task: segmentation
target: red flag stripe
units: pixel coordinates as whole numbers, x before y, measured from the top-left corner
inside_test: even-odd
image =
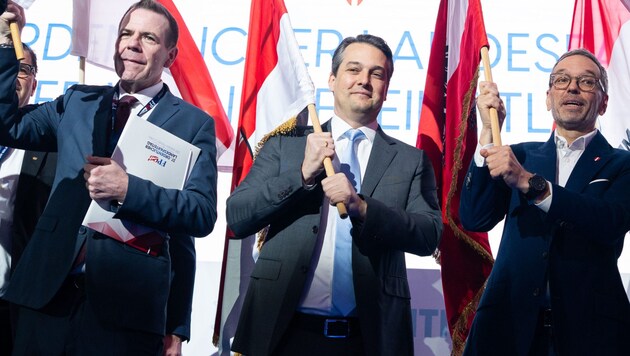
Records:
[[[595,54],[605,67],[609,65],[614,44],[617,40],[623,24],[630,20],[630,12],[628,8],[629,1],[576,0],[569,47],[570,49],[585,48]]]
[[[179,27],[178,55],[170,70],[181,95],[184,100],[200,108],[214,118],[218,152],[218,157],[229,147],[234,135],[232,127],[222,105],[206,64],[181,15],[172,0],[157,0],[165,6],[175,18]]]
[[[477,144],[477,136],[474,100],[481,47],[488,44],[479,0],[442,0],[439,9],[429,63],[417,141],[417,146],[427,152],[435,169],[445,226],[439,250],[445,306],[453,343],[454,354],[461,354],[474,314],[478,300],[493,263],[487,233],[472,233],[463,230],[458,219],[459,194],[466,172]]]

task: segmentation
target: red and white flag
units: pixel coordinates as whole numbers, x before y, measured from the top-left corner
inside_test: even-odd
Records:
[[[198,107],[214,118],[215,122],[217,153],[218,157],[228,149],[234,136],[233,130],[222,105],[206,64],[183,19],[172,0],[158,0],[175,18],[179,26],[178,55],[170,70],[166,70],[163,79],[167,84],[176,84],[168,86],[175,95],[179,96],[184,100]],[[127,9],[138,0],[73,0],[73,29],[71,54],[85,58],[91,64],[111,70],[114,68],[113,61],[119,21]]]
[[[630,100],[630,53],[628,49],[630,45],[630,0],[576,0],[570,40],[569,49],[584,48],[594,53],[607,70],[609,81],[609,99],[606,113],[599,120],[599,129],[613,147],[630,150],[630,108],[627,104]]]
[[[287,10],[283,0],[252,0],[246,57],[232,179],[232,190],[243,180],[252,166],[256,148],[265,135],[277,128],[281,124],[295,117],[308,105],[314,103],[314,87],[296,41]],[[255,248],[255,235],[242,239],[236,239],[227,229],[217,311],[215,322],[215,343],[219,348],[221,354],[229,354],[230,341],[234,334],[244,295],[254,261],[252,252]]]
[[[494,263],[486,233],[474,233],[462,230],[458,212],[462,184],[477,144],[475,97],[480,59],[480,49],[488,44],[480,0],[442,0],[439,8],[429,62],[416,145],[429,155],[435,171],[444,224],[444,230],[439,249],[443,290],[448,323],[453,343],[453,354],[461,355],[481,292]]]

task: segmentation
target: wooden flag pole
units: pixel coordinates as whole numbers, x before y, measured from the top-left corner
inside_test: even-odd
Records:
[[[497,109],[493,108],[490,108],[490,113],[492,134],[493,144],[496,146],[501,146],[502,144],[500,133],[500,128]],[[488,47],[485,46],[481,48],[481,56],[483,64],[485,79],[484,81],[493,82],[489,57],[488,51]]]
[[[308,110],[313,126],[314,132],[319,133],[323,132],[320,122],[318,118],[314,104],[308,104]],[[326,156],[323,161],[326,174],[328,177],[334,175],[335,173],[331,158]],[[342,219],[346,219],[348,215],[347,210],[343,202],[338,202],[336,205],[339,214]]]
[[[22,43],[19,28],[17,23],[13,21],[14,22],[10,22],[9,27],[10,25],[10,31],[17,59],[19,60],[23,60],[24,58],[23,44]]]
[[[79,59],[80,59],[79,64],[79,84],[85,84],[85,69],[86,59],[84,56],[80,56]]]

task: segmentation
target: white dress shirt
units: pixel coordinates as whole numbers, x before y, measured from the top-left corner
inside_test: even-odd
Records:
[[[119,98],[128,95],[133,95],[139,101],[131,107],[130,115],[137,115],[160,91],[165,84],[161,81],[156,84],[152,86],[133,94],[128,94],[123,88],[119,86]],[[143,119],[147,120],[151,113],[155,107],[154,107],[141,116]]]
[[[318,237],[301,300],[298,310],[305,313],[323,315],[332,315],[332,281],[334,261],[336,223],[338,214],[336,207],[331,206],[328,199],[324,196],[323,206]],[[349,146],[349,139],[343,136],[345,132],[351,128],[348,124],[338,117],[334,115],[331,122],[332,137],[335,141],[335,147],[336,155],[333,160],[335,172],[339,171],[339,157]],[[359,128],[367,138],[359,141],[357,149],[361,174],[363,179],[369,159],[377,129],[379,123],[375,122],[367,126]]]

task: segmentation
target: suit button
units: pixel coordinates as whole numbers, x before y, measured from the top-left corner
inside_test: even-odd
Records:
[[[318,226],[313,226],[312,228],[312,232],[313,234],[317,234],[318,232]]]
[[[470,172],[466,175],[465,184],[466,188],[470,189],[471,183],[471,174]]]
[[[81,226],[79,229],[78,233],[81,234],[85,234],[87,230],[85,226]]]
[[[542,258],[545,259],[549,258],[548,257],[548,252],[546,251],[545,250],[542,254]]]
[[[538,296],[540,295],[540,288],[535,288],[533,291],[533,296],[537,297]]]

